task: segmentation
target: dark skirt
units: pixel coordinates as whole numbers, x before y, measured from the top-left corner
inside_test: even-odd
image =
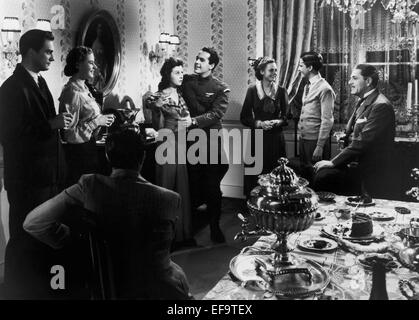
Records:
[[[261,174],[269,173],[275,168],[279,166],[278,161],[281,157],[286,157],[286,152],[285,139],[282,130],[274,130],[270,131],[265,131],[263,134],[263,169]],[[249,197],[250,193],[257,185],[259,175],[244,175],[244,193],[246,197]],[[251,139],[252,156],[256,155],[255,154],[255,135],[253,130],[252,132]]]
[[[68,144],[64,145],[67,167],[67,174],[66,187],[70,186],[77,183],[81,176],[85,174],[89,174],[98,173],[99,171],[98,151],[96,146],[96,142],[93,138],[89,142],[78,144]]]

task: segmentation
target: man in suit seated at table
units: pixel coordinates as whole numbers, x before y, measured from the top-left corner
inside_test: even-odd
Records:
[[[136,129],[124,129],[108,136],[105,147],[107,157],[112,167],[112,173],[109,177],[97,174],[82,176],[77,184],[70,187],[57,196],[34,209],[27,217],[24,223],[24,229],[35,238],[54,248],[61,248],[71,240],[71,230],[64,222],[73,217],[77,208],[86,210],[87,218],[96,222],[109,245],[117,299],[190,299],[189,290],[186,276],[181,268],[171,261],[169,254],[170,246],[174,236],[175,219],[180,207],[181,198],[177,193],[154,185],[144,179],[140,174],[144,157],[145,143]]]
[[[345,148],[335,157],[330,161],[322,161],[315,164],[316,175],[314,179],[314,189],[318,191],[330,191],[342,194],[347,193],[348,182],[351,174],[347,166],[357,161],[360,177],[358,183],[366,193],[375,198],[388,198],[391,194],[391,183],[392,162],[395,133],[395,113],[393,107],[389,101],[378,89],[379,76],[375,67],[371,65],[360,64],[353,71],[349,83],[352,94],[360,98],[346,128]]]

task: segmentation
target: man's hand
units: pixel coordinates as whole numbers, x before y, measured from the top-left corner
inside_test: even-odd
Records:
[[[323,147],[317,146],[316,147],[313,153],[312,157],[312,161],[316,163],[322,160],[323,154]]]
[[[69,113],[60,113],[55,117],[51,119],[48,121],[50,125],[52,130],[61,129],[67,129],[71,123],[73,119],[72,115]]]
[[[189,128],[192,124],[192,120],[190,116],[186,116],[188,117],[181,118],[179,121],[179,125],[180,127]]]
[[[155,140],[158,136],[158,132],[155,129],[151,128],[145,128],[145,132],[147,137],[150,138],[154,138]]]
[[[334,167],[334,165],[332,161],[328,161],[324,160],[317,162],[314,166],[315,172],[317,172],[321,170],[321,169],[332,168]]]

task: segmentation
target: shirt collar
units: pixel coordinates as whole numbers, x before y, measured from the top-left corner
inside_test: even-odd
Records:
[[[256,81],[256,88],[259,99],[262,100],[267,96],[264,90],[262,85],[262,81]],[[276,96],[276,91],[277,85],[276,83],[272,83],[271,85],[272,87],[271,94],[269,97],[273,100],[275,100]]]
[[[322,79],[321,75],[319,74],[318,74],[314,76],[309,80],[310,84],[310,85],[314,85],[315,84]]]
[[[141,176],[139,172],[135,170],[119,169],[114,168],[113,170],[112,168],[111,178],[137,178],[145,180],[141,177]]]
[[[24,66],[23,66],[24,68],[30,75],[34,80],[37,85],[38,85],[38,82],[39,74],[36,73],[30,70]]]
[[[372,94],[375,90],[375,88],[371,90],[364,94],[363,99],[365,99]]]

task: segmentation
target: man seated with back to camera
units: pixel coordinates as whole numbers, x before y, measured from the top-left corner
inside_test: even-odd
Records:
[[[144,179],[140,174],[144,158],[145,142],[136,129],[123,129],[108,135],[105,148],[107,157],[112,167],[112,173],[109,177],[97,174],[82,176],[77,184],[70,187],[57,196],[34,209],[27,217],[24,223],[24,229],[35,238],[54,248],[60,248],[71,242],[72,230],[63,222],[74,216],[74,208],[81,208],[85,210],[87,218],[96,222],[108,243],[111,256],[117,299],[190,299],[188,283],[183,270],[170,259],[169,251],[174,235],[175,218],[180,208],[181,200],[177,193],[154,185]]]

